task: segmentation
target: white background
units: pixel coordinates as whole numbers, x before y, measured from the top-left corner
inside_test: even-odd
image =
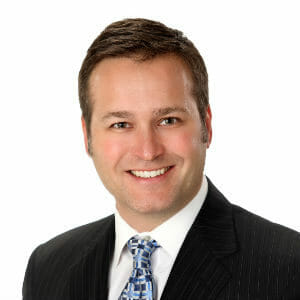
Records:
[[[300,44],[299,39],[300,23],[298,1],[228,1],[126,1],[8,1],[0,6],[0,105],[1,111],[0,126],[1,150],[0,161],[0,198],[1,202],[0,217],[1,242],[0,251],[0,299],[21,299],[21,287],[28,257],[37,245],[66,230],[98,219],[111,213],[114,208],[114,201],[101,185],[91,161],[85,154],[80,122],[80,112],[77,93],[77,75],[88,46],[106,25],[114,21],[128,17],[145,17],[164,22],[168,26],[180,29],[195,43],[207,64],[210,82],[210,98],[213,115],[213,142],[208,152],[206,173],[230,201],[269,219],[300,231],[299,204],[300,196],[299,190],[300,144],[299,139],[300,115]]]

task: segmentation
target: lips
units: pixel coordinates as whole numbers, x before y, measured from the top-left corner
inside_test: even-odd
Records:
[[[149,171],[143,170],[130,170],[129,172],[133,175],[137,177],[144,178],[151,178],[159,176],[165,174],[171,167],[172,166],[167,166],[169,167],[166,167],[154,170]]]

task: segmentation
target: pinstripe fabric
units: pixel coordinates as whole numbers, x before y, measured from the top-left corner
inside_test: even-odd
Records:
[[[268,221],[228,202],[208,179],[209,187],[207,197],[201,210],[188,234],[175,262],[161,298],[163,300],[185,299],[210,300],[300,300],[300,234],[292,230]],[[83,226],[65,233],[38,247],[33,253],[29,261],[23,286],[23,300],[107,300],[108,273],[114,245],[114,217],[111,216],[97,222]]]

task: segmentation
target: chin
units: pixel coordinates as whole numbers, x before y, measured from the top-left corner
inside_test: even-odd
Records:
[[[142,214],[160,214],[166,215],[170,214],[171,211],[175,211],[177,209],[174,209],[174,204],[172,200],[166,201],[166,199],[162,200],[158,199],[153,199],[153,198],[146,201],[144,200],[136,201],[130,205],[135,212]]]

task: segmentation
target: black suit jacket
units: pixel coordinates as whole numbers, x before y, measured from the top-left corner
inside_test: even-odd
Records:
[[[292,230],[268,221],[228,202],[208,179],[208,194],[200,212],[188,233],[172,269],[161,298],[163,300],[183,299],[188,300],[207,300],[212,299],[221,300],[285,300],[300,300],[300,234]],[[108,296],[108,275],[110,263],[114,249],[114,215],[98,221],[69,231],[39,246],[32,254],[28,265],[23,286],[23,300],[105,300]]]

